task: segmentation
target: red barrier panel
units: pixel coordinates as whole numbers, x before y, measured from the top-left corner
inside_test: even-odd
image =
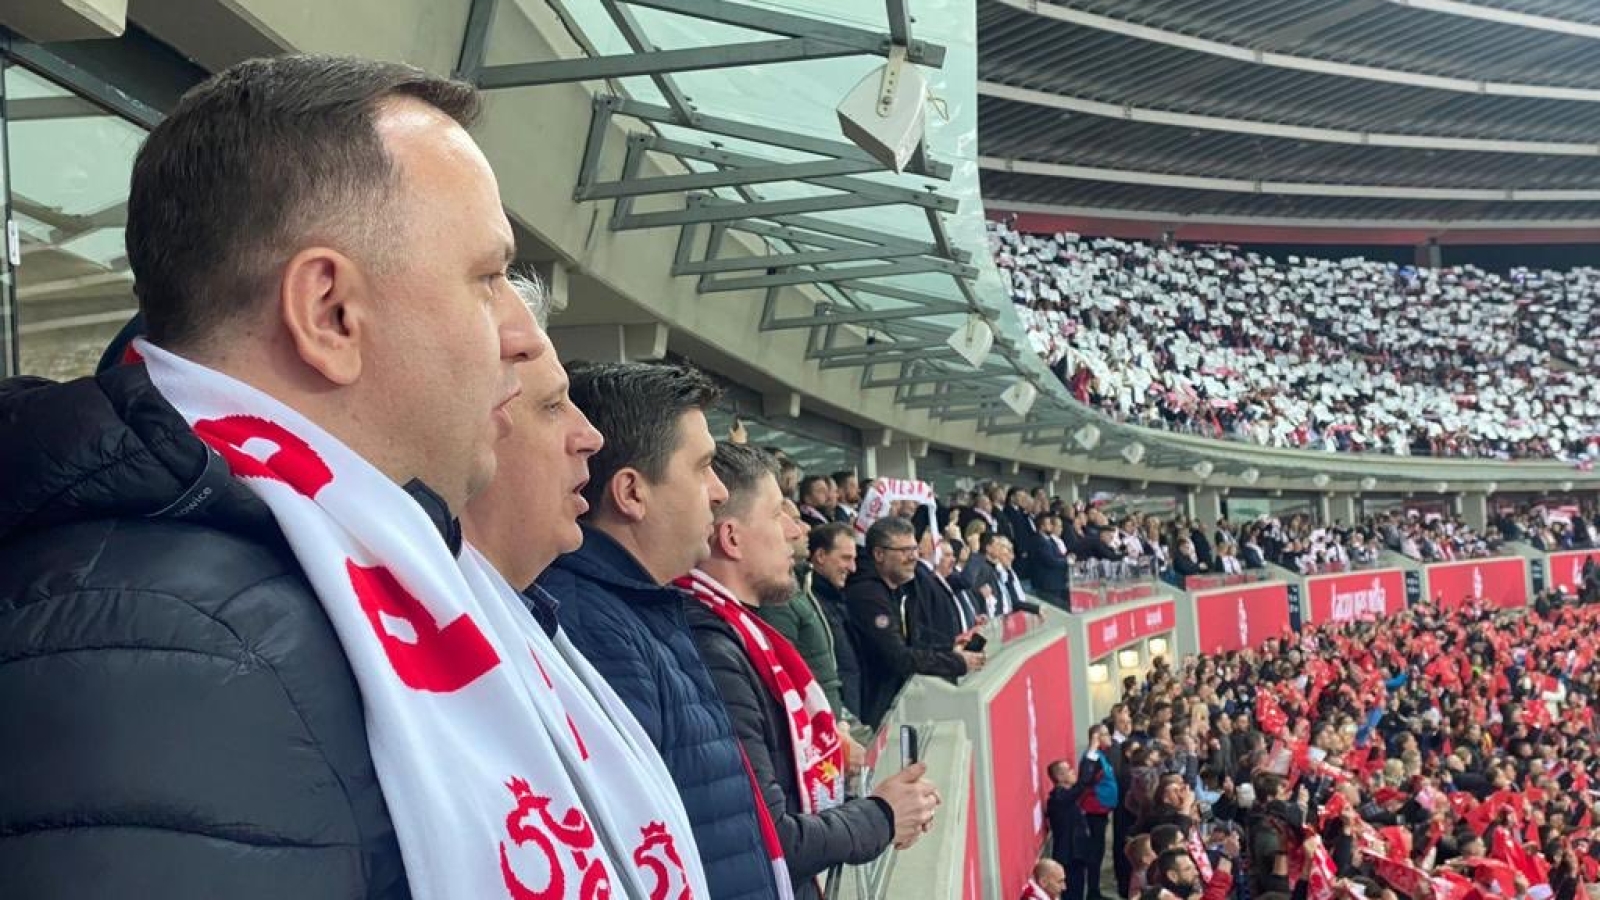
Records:
[[[968,813],[965,843],[965,858],[963,864],[963,881],[962,900],[982,900],[981,869],[977,798],[975,761],[969,763],[969,786]]]
[[[1587,559],[1593,557],[1600,566],[1600,550],[1591,549],[1550,553],[1546,559],[1547,577],[1547,588],[1551,590],[1564,586],[1569,594],[1576,594],[1581,591],[1583,567]]]
[[[1255,577],[1248,573],[1231,573],[1227,574],[1201,575],[1191,575],[1184,579],[1184,588],[1191,592],[1210,590],[1253,582],[1262,579]]]
[[[1259,585],[1193,594],[1197,624],[1199,648],[1202,653],[1226,652],[1256,646],[1270,638],[1280,636],[1290,630],[1290,623],[1287,587],[1284,583],[1267,583]]]
[[[1514,608],[1526,606],[1528,602],[1526,575],[1526,560],[1521,557],[1503,557],[1430,565],[1426,567],[1428,597],[1442,608],[1453,608],[1475,598],[1484,600],[1486,604],[1503,608]]]
[[[1048,825],[1044,815],[1044,804],[1051,786],[1044,767],[1051,761],[1071,756],[1073,726],[1069,704],[1062,700],[1069,696],[1067,643],[1064,636],[1029,658],[992,699],[987,712],[990,735],[995,823],[1002,896],[1019,896],[1037,859]]]
[[[1073,587],[1070,593],[1069,607],[1072,612],[1083,612],[1148,598],[1156,595],[1156,587],[1146,582],[1114,586]]]
[[[1306,579],[1305,586],[1308,601],[1307,614],[1309,623],[1346,622],[1354,620],[1385,617],[1403,611],[1406,605],[1404,573],[1397,569],[1382,569],[1339,575],[1312,576]]]
[[[1175,604],[1170,601],[1129,610],[1116,611],[1087,622],[1087,644],[1090,661],[1098,660],[1115,651],[1150,636],[1170,631],[1175,627]]]
[[[1002,642],[1011,642],[1027,635],[1039,620],[1031,613],[1019,611],[1005,615],[1002,620]]]

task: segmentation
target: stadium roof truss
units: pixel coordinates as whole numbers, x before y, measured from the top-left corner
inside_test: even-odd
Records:
[[[876,29],[805,15],[728,0],[581,0],[588,27],[616,29],[608,38],[624,52],[604,53],[561,0],[551,3],[587,57],[490,65],[484,62],[498,0],[473,0],[457,74],[489,90],[583,81],[604,82],[596,93],[573,197],[580,202],[612,201],[612,230],[676,228],[679,236],[671,274],[695,277],[701,294],[751,290],[763,296],[760,330],[807,329],[807,355],[822,369],[859,369],[862,389],[893,388],[897,402],[944,422],[972,422],[982,433],[1103,461],[1115,461],[1130,442],[1148,445],[1147,464],[1184,469],[1214,459],[1217,473],[1257,472],[1303,477],[1312,465],[1351,483],[1372,468],[1362,459],[1308,463],[1306,455],[1153,432],[1120,423],[1074,401],[1026,343],[1004,291],[991,279],[980,297],[982,232],[955,240],[947,222],[963,199],[953,188],[954,167],[921,145],[899,178],[856,145],[822,132],[757,124],[755,115],[716,114],[700,108],[676,76],[812,60],[897,56],[933,70],[944,65],[946,47],[913,37],[908,0],[884,0],[886,28]],[[969,366],[948,343],[956,325],[979,316],[994,329],[994,350],[981,366]],[[713,42],[662,50],[637,13],[696,23],[695,38],[711,33]],[[1021,380],[1038,389],[1039,402],[1022,418],[1001,401],[1000,393]],[[897,211],[925,224],[921,235],[863,218]],[[811,291],[812,311],[800,316],[780,302],[780,294],[795,287]],[[607,142],[625,132],[619,173],[605,173]],[[1023,0],[980,0],[980,26],[995,6],[1033,8]],[[1088,423],[1100,431],[1099,441],[1085,449],[1077,437]],[[1250,0],[1245,6],[1321,2],[1317,0]],[[822,8],[825,0],[794,0],[794,7]],[[1403,466],[1387,473],[1390,486],[1405,478]],[[1150,0],[1153,7],[1181,7],[1181,0]],[[1342,7],[1367,7],[1379,0],[1351,0]],[[727,33],[752,40],[715,41]],[[975,178],[965,198],[977,200]]]
[[[695,107],[672,73],[854,55],[885,56],[900,47],[908,61],[936,68],[944,61],[945,48],[913,38],[906,0],[886,0],[887,34],[724,0],[598,0],[633,52],[568,60],[490,65],[483,62],[496,0],[475,0],[458,71],[485,90],[646,75],[666,102],[652,103],[616,92],[596,94],[574,198],[581,201],[613,200],[611,229],[679,228],[679,242],[672,274],[697,276],[700,293],[764,290],[761,330],[810,329],[809,354],[823,369],[860,368],[862,388],[894,387],[906,399],[919,386],[955,383],[985,386],[992,397],[1018,377],[1033,379],[1013,364],[968,368],[945,342],[950,330],[925,323],[930,317],[977,315],[993,322],[999,317],[976,297],[971,252],[954,245],[940,215],[954,213],[960,201],[929,187],[921,190],[862,177],[887,168],[854,144],[712,115]],[[646,8],[766,33],[773,39],[659,51],[630,7]],[[927,236],[914,240],[827,218],[830,212],[896,205],[917,208],[925,216]],[[612,124],[618,116],[650,126],[629,135],[620,174],[609,179],[600,172]],[[812,284],[824,297],[810,316],[780,315],[777,289]],[[911,289],[884,279],[928,273],[951,277],[955,298]],[[932,181],[948,180],[953,168],[919,146],[906,171]],[[795,181],[827,192],[774,200],[763,195],[761,186]],[[732,232],[764,241],[770,254],[723,253]],[[677,159],[685,174],[646,176],[645,163],[652,153]],[[663,195],[683,195],[681,209],[637,212],[636,199]],[[770,155],[729,150],[722,143],[729,140],[772,148]],[[1007,358],[1026,351],[997,333],[996,345]]]
[[[1584,0],[1244,0],[1225,4],[1172,0],[980,0],[980,93],[986,197],[998,206],[1024,211],[1234,224],[1337,225],[1456,228],[1594,228],[1600,219],[1600,6]]]

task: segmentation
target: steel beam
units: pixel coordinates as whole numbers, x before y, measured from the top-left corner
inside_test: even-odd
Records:
[[[487,66],[478,70],[477,84],[481,89],[491,90],[691,71],[700,71],[856,55],[859,51],[839,44],[807,38],[781,38],[772,40],[651,52]]]
[[[964,372],[937,371],[929,374],[911,375],[901,375],[891,379],[883,380],[870,376],[870,369],[879,362],[874,360],[867,367],[864,373],[862,388],[894,387],[899,385],[965,383],[974,383],[993,378],[1015,378],[1016,373],[1012,371],[983,370]]]
[[[592,200],[665,193],[676,193],[784,181],[811,181],[819,177],[844,173],[871,171],[867,164],[848,160],[825,160],[820,162],[773,164],[744,168],[596,183],[575,194],[577,200]]]
[[[777,220],[780,225],[833,236],[863,243],[875,243],[886,246],[921,246],[923,242],[916,239],[890,235],[872,229],[847,225],[833,221],[806,216],[784,216]],[[958,250],[950,258],[963,263],[970,262],[972,254]]]
[[[826,187],[858,193],[880,195],[906,204],[952,213],[959,209],[959,201],[927,190],[918,191],[861,178],[832,177],[825,174],[795,179]],[[775,165],[773,161],[762,157],[666,139],[656,139],[653,149],[721,166],[745,168]],[[875,160],[848,160],[838,159],[838,163],[855,162],[861,166],[852,172],[882,172],[884,166]],[[804,165],[798,162],[789,165]]]
[[[891,36],[837,24],[823,20],[718,0],[626,0],[629,4],[770,33],[824,40],[850,47],[857,53],[886,55],[893,41],[895,23],[891,20]],[[907,47],[907,61],[936,68],[942,67],[946,50],[941,46],[918,41],[906,41],[902,45]]]
[[[633,52],[638,53],[654,52],[658,49],[647,37],[643,28],[629,8],[616,0],[601,0],[603,6]],[[691,117],[695,114],[689,99],[671,76],[664,73],[656,73],[649,76],[652,82],[665,98],[671,108]]]
[[[998,402],[996,395],[991,392],[979,389],[969,389],[956,385],[942,385],[934,388],[934,392],[930,393],[909,395],[901,401],[907,409],[949,410],[956,407],[967,407],[979,409]]]
[[[619,98],[616,111],[641,120],[672,124],[743,140],[766,144],[818,155],[844,159],[873,160],[871,156],[855,145],[737,121],[704,115],[681,115],[669,108],[628,98]],[[923,170],[906,169],[916,174],[947,181],[954,170],[948,163],[932,162]]]
[[[930,361],[955,361],[954,357],[948,356],[936,349],[932,350],[901,353],[890,352],[892,348],[886,345],[884,349],[872,354],[825,360],[819,367],[823,369],[852,368],[860,367],[868,369],[877,365],[899,365]]]
[[[773,269],[877,260],[889,260],[922,255],[915,250],[891,250],[877,246],[860,246],[850,249],[822,250],[796,253],[725,257],[688,262],[674,267],[674,274],[705,274],[762,269]]]
[[[906,351],[930,350],[944,346],[942,342],[935,342],[931,342],[908,344],[882,342],[826,348],[809,353],[807,358],[820,359],[834,359],[850,356],[864,356],[881,353],[887,350]]]
[[[1066,427],[1072,424],[1070,420],[1051,417],[1044,419],[1038,419],[1001,424],[997,423],[991,423],[987,425],[980,425],[980,430],[989,435],[1001,435],[1022,433],[1044,429]]]
[[[812,316],[764,319],[761,324],[762,331],[845,324],[876,323],[895,319],[914,318],[930,315],[941,315],[963,313],[968,310],[964,305],[955,303],[898,308],[886,310],[855,310],[818,313]]]
[[[781,200],[718,204],[692,204],[680,210],[635,214],[631,213],[614,217],[613,230],[630,230],[672,226],[701,222],[728,221],[750,217],[762,217],[789,213],[822,212],[890,205],[888,201],[851,194],[836,194],[825,196]]]
[[[472,0],[465,32],[455,74],[457,78],[475,84],[483,65],[489,32],[499,0]]]
[[[767,275],[727,278],[703,277],[698,286],[699,293],[710,293],[760,289],[769,287],[819,283],[834,283],[843,281],[943,271],[943,266],[952,265],[943,261],[918,257],[873,265],[852,266],[843,268],[826,268],[804,269]]]

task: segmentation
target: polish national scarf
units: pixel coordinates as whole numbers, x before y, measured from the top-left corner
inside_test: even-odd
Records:
[[[864,544],[867,532],[874,522],[888,515],[893,503],[907,500],[915,501],[928,508],[930,527],[936,527],[936,501],[933,487],[927,482],[905,479],[879,478],[873,480],[863,499],[853,525],[858,544]]]
[[[841,804],[845,798],[845,749],[837,732],[836,721],[826,697],[799,652],[786,639],[748,609],[720,582],[698,569],[675,581],[731,627],[766,690],[786,710],[785,722],[793,750],[792,761],[800,788],[802,811],[810,815]]]
[[[628,710],[563,635],[547,636],[515,592],[470,545],[455,558],[427,513],[405,490],[327,432],[273,398],[232,378],[140,341],[135,343],[155,387],[273,515],[330,620],[361,690],[371,755],[397,835],[412,896],[422,900],[541,897],[586,900],[607,896],[644,900],[710,898],[687,817],[665,765]]]

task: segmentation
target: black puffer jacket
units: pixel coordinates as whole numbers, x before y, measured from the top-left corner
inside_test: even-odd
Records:
[[[368,750],[360,695],[337,638],[266,507],[235,480],[152,387],[141,365],[66,384],[19,378],[0,384],[0,892],[9,900],[68,897],[257,898],[399,898],[408,896],[400,853]]]
[[[837,864],[859,865],[872,861],[888,849],[893,839],[893,812],[886,802],[875,798],[859,798],[814,815],[803,814],[787,713],[779,701],[765,688],[731,626],[693,598],[684,600],[684,611],[699,650],[724,701],[778,833],[797,900],[821,897],[815,879]]]

